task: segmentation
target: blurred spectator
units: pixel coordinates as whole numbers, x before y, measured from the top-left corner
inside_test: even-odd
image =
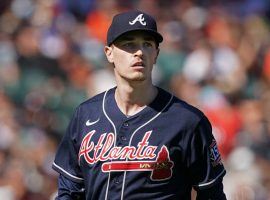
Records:
[[[117,12],[117,9],[110,9],[112,8],[117,8],[117,7],[116,1],[112,0],[101,0],[96,9],[92,12],[91,11],[87,17],[87,21],[86,21],[90,36],[98,39],[102,42],[105,43],[106,41],[106,33],[109,27],[110,21],[111,20],[113,15]]]
[[[128,9],[140,9],[150,13],[157,18],[164,40],[161,52],[153,73],[157,85],[169,89],[177,96],[202,109],[210,119],[227,171],[224,187],[229,200],[265,200],[270,199],[270,157],[270,43],[269,35],[270,3],[266,0],[211,1],[207,0],[164,1],[118,0],[101,1],[72,0],[2,0],[0,6],[0,199],[10,200],[53,199],[56,191],[56,175],[51,169],[52,160],[58,143],[76,106],[88,98],[115,85],[113,77],[113,67],[107,63],[102,49],[106,40],[105,34],[113,14]]]

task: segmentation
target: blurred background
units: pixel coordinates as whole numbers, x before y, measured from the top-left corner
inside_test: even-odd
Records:
[[[57,175],[51,168],[57,146],[64,133],[75,107],[88,98],[115,85],[111,66],[107,63],[103,51],[108,26],[114,14],[130,9],[139,9],[155,16],[160,31],[164,37],[159,58],[153,72],[155,84],[170,91],[180,98],[203,110],[213,124],[213,132],[217,140],[227,172],[224,182],[225,191],[229,200],[270,200],[270,194],[270,36],[270,1],[266,0],[174,0],[168,1],[154,0],[1,0],[0,5],[0,200],[52,200],[56,191]]]

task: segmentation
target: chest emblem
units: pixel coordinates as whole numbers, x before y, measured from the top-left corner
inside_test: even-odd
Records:
[[[86,135],[82,141],[80,149],[78,156],[79,162],[82,156],[88,164],[92,165],[95,163],[102,161],[102,170],[104,173],[118,171],[150,171],[151,175],[150,177],[153,181],[157,181],[164,180],[171,178],[172,174],[172,169],[174,165],[173,161],[170,160],[169,152],[167,147],[164,144],[157,153],[158,146],[151,146],[148,141],[151,135],[152,131],[146,132],[144,136],[140,142],[135,146],[127,146],[121,147],[113,146],[115,137],[113,133],[105,133],[101,135],[96,145],[91,139],[93,134],[97,131],[93,130]]]
[[[100,119],[98,118],[97,120],[93,121],[87,120],[85,124],[86,126],[90,126],[96,124],[98,122],[99,122]]]

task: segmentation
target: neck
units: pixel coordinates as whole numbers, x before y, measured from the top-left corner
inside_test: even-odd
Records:
[[[153,101],[157,94],[157,88],[150,84],[138,83],[134,83],[136,84],[118,84],[115,94],[115,98],[118,106],[123,113],[130,116],[135,114],[142,110],[144,108]]]

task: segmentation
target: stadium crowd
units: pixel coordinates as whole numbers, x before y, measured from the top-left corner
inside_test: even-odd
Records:
[[[224,185],[228,200],[270,200],[270,22],[270,2],[266,0],[175,0],[168,1],[156,0],[7,0],[1,0],[0,7],[0,200],[48,200],[54,198],[57,186],[57,175],[51,168],[58,143],[64,133],[74,108],[86,99],[115,85],[112,73],[112,66],[107,63],[103,50],[107,29],[113,15],[123,10],[138,9],[150,13],[157,19],[159,28],[164,37],[159,58],[154,70],[155,84],[169,90],[180,98],[203,110],[210,120],[227,172],[224,181]]]

